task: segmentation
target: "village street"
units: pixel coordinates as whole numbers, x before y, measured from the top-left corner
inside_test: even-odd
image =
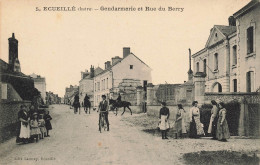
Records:
[[[67,164],[126,164],[166,164],[185,164],[181,154],[185,153],[206,150],[230,150],[239,151],[243,149],[245,151],[254,151],[259,150],[260,143],[259,140],[247,139],[231,139],[226,143],[215,141],[208,139],[184,139],[174,140],[176,139],[163,140],[159,137],[153,136],[144,132],[139,127],[135,127],[123,119],[131,117],[129,113],[125,113],[125,116],[115,116],[111,112],[109,116],[110,124],[110,132],[98,132],[98,113],[92,110],[90,115],[81,110],[81,114],[74,114],[72,109],[65,105],[55,105],[50,108],[50,113],[53,119],[52,121],[53,129],[50,133],[51,136],[39,141],[38,143],[32,143],[24,145],[17,145],[14,138],[0,145],[0,164]],[[135,114],[132,116],[140,116],[140,114]]]

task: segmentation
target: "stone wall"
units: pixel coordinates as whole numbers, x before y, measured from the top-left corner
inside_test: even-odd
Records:
[[[1,142],[8,139],[13,136],[16,136],[18,132],[17,131],[19,123],[18,120],[18,113],[22,104],[25,104],[29,109],[29,107],[31,103],[30,101],[13,101],[11,102],[1,102],[0,109],[0,142]]]

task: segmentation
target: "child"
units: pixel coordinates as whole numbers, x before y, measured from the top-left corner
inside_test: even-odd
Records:
[[[36,138],[36,142],[38,142],[39,138],[40,133],[41,134],[38,124],[38,115],[35,111],[35,113],[33,113],[33,118],[34,119],[30,120],[31,131],[31,135],[32,139]]]
[[[40,139],[44,139],[44,136],[46,136],[46,132],[47,132],[45,125],[45,120],[43,118],[43,114],[40,114],[39,121],[39,126],[41,133]]]
[[[52,120],[51,116],[49,115],[49,111],[46,111],[46,113],[44,117],[46,130],[47,130],[47,137],[49,137],[49,130],[52,130],[52,126],[50,120]]]

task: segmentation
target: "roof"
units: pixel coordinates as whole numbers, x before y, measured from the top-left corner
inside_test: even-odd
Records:
[[[110,68],[112,68],[116,65],[123,61],[125,59],[130,55],[132,55],[136,58],[142,63],[146,65],[146,66],[150,68],[146,63],[145,63],[138,57],[132,53],[130,53],[130,54],[126,56],[126,57],[119,60],[112,65],[110,65],[112,66],[104,70],[100,73],[94,76],[102,75],[100,74],[102,74],[110,70],[112,69]]]
[[[251,0],[249,3],[235,13],[233,14],[234,18],[237,18],[245,13],[253,7],[255,7],[255,6],[260,4],[259,1],[260,0]]]
[[[228,36],[236,32],[237,29],[236,26],[232,26],[218,25],[213,26],[216,27],[220,32],[226,36]]]

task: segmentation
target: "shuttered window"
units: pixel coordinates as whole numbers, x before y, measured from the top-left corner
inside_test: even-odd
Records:
[[[253,27],[249,27],[247,30],[247,54],[253,53],[254,44],[253,39],[254,41],[254,32],[253,34],[254,30]]]

